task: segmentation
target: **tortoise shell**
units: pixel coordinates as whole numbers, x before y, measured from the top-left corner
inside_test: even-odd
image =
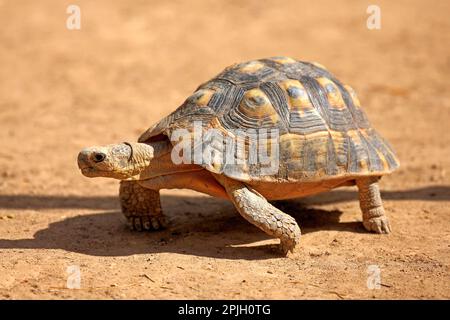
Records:
[[[150,128],[139,139],[139,143],[160,140],[166,136],[170,138],[177,129],[177,138],[171,143],[175,146],[181,137],[193,141],[193,150],[208,150],[212,156],[197,163],[209,170],[242,181],[290,181],[294,182],[313,181],[363,175],[384,175],[399,167],[399,162],[391,147],[370,125],[354,91],[350,86],[343,84],[322,66],[316,63],[303,62],[287,57],[274,57],[231,65],[211,80],[203,84],[176,110]],[[267,151],[267,157],[276,163],[276,170],[269,170],[259,160],[249,159],[250,149],[254,146],[253,142],[263,144]],[[267,140],[258,140],[263,129],[267,132]],[[234,147],[224,152],[226,142],[234,142]],[[196,139],[194,135],[199,129],[203,135],[201,139]],[[276,153],[271,148],[275,145],[279,146]],[[202,124],[195,130],[195,123]]]

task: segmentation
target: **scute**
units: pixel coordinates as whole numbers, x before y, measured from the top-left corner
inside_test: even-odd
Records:
[[[260,88],[254,88],[245,92],[238,106],[230,110],[229,117],[229,121],[233,121],[236,125],[236,127],[251,128],[270,128],[277,125],[279,121],[279,116],[265,93]],[[226,119],[223,119],[224,127],[227,124]]]
[[[185,129],[186,135],[193,139],[194,122],[202,123],[204,138],[193,147],[221,155],[202,164],[206,169],[242,181],[315,181],[339,178],[344,176],[379,175],[390,173],[400,165],[391,147],[370,125],[353,88],[343,84],[320,64],[298,61],[288,57],[273,57],[231,65],[211,80],[201,85],[179,108],[146,131],[138,140],[142,142],[151,140],[163,134],[170,137],[174,129]],[[262,161],[250,162],[248,158],[251,147],[267,151],[265,160],[278,161],[276,172],[268,172]],[[268,140],[262,144],[258,138],[261,130],[266,130]],[[229,153],[224,152],[226,141],[233,141],[233,148]],[[271,148],[276,143],[279,147],[277,160]],[[221,138],[207,132],[210,128],[221,134]]]

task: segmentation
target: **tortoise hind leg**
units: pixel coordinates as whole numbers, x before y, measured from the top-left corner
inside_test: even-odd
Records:
[[[263,197],[258,193],[240,182],[222,177],[217,178],[225,188],[231,200],[239,212],[246,220],[259,228],[268,234],[276,237],[280,239],[280,248],[283,254],[287,254],[289,251],[293,252],[295,247],[299,242],[301,233],[300,229],[295,219],[273,206]]]
[[[369,231],[377,233],[390,233],[391,229],[388,218],[386,217],[381,198],[378,183],[379,177],[366,177],[355,180],[359,191],[359,196],[360,206],[363,217],[363,226]]]
[[[139,231],[146,230],[157,230],[165,227],[166,225],[165,219],[162,213],[159,191],[157,191],[145,188],[140,185],[135,181],[120,181],[119,195],[122,212],[126,218],[127,222],[131,229]]]

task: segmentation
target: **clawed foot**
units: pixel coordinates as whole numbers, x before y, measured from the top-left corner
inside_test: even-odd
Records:
[[[299,241],[297,240],[299,239],[282,239],[281,241],[280,239],[279,251],[282,255],[287,256],[289,252],[294,253],[294,250]]]
[[[127,222],[130,228],[130,229],[138,231],[152,231],[162,229],[168,226],[164,216],[162,215],[151,216],[147,215],[140,216],[136,215],[127,216]]]
[[[385,215],[380,217],[376,217],[363,221],[363,224],[365,228],[369,231],[374,232],[380,234],[388,234],[392,231],[391,230],[390,224],[388,219]]]

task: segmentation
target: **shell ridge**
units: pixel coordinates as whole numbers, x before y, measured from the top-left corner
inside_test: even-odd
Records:
[[[267,82],[268,83],[263,83],[260,87],[262,91],[266,94],[271,104],[275,111],[278,115],[285,133],[289,131],[289,110],[284,92],[277,83]]]
[[[319,113],[327,125],[328,131],[330,130],[328,125],[330,122],[328,111],[324,108],[324,104],[327,99],[324,97],[320,86],[316,79],[309,77],[300,77],[300,81],[305,88],[311,102],[313,106]]]

